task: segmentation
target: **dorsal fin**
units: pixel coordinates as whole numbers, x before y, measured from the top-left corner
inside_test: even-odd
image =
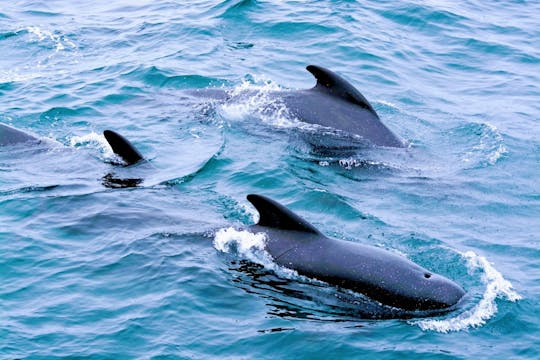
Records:
[[[103,134],[115,154],[122,158],[128,165],[132,165],[138,162],[144,158],[137,149],[125,138],[121,135],[111,130],[104,130]]]
[[[267,197],[261,195],[251,194],[247,196],[247,200],[250,201],[260,214],[260,218],[257,225],[286,230],[291,230],[314,233],[315,234],[321,234],[315,227],[279,203]]]
[[[366,98],[351,84],[346,80],[337,74],[323,67],[313,65],[309,65],[306,69],[317,79],[317,83],[314,89],[319,91],[323,91],[335,96],[342,98],[342,99],[360,106],[371,112],[378,117],[376,112]]]

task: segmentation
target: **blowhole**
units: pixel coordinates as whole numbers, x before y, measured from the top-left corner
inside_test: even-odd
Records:
[[[431,274],[427,273],[425,273],[424,276],[427,280],[428,279],[431,277]]]

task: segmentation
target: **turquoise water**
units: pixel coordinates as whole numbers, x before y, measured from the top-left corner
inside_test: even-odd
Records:
[[[321,1],[135,1],[37,1],[4,1],[0,7],[0,121],[47,139],[42,147],[7,147],[0,150],[0,358],[149,358],[370,358],[377,359],[412,358],[536,358],[540,356],[540,245],[540,125],[540,27],[538,2],[423,1],[391,2]],[[379,246],[401,254],[460,283],[467,291],[466,301],[457,310],[439,317],[379,320],[359,315],[342,290],[296,276],[272,263],[258,247],[257,239],[238,230],[256,221],[256,213],[244,196],[258,192],[282,202],[332,237]],[[269,91],[312,87],[316,83],[304,67],[310,64],[325,66],[346,77],[369,99],[385,123],[411,145],[406,149],[367,149],[348,155],[316,153],[304,140],[305,129],[267,95]],[[149,163],[123,169],[110,164],[115,159],[100,133],[111,128],[128,137],[149,158]],[[256,95],[238,103],[220,104],[188,95],[187,89],[227,86],[232,91],[257,90]],[[139,188],[106,188],[104,177],[142,178]],[[259,111],[270,103],[274,111]]]

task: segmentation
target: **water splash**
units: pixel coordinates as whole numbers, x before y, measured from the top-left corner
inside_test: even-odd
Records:
[[[85,135],[78,136],[74,136],[70,138],[70,146],[73,147],[87,146],[88,147],[97,147],[100,151],[104,159],[106,160],[122,162],[122,160],[118,158],[103,135],[93,132]]]
[[[236,255],[240,257],[261,265],[275,272],[278,276],[282,276],[288,278],[298,278],[299,276],[295,271],[278,265],[273,260],[271,256],[265,249],[266,235],[263,233],[254,234],[245,230],[237,230],[230,227],[228,228],[220,229],[215,235],[213,243],[214,247],[219,251]]]
[[[52,59],[57,54],[66,50],[73,50],[77,51],[78,47],[74,42],[65,35],[57,31],[51,31],[43,29],[37,26],[28,26],[14,31],[14,34],[30,34],[30,42],[37,42],[45,47],[54,49],[54,53],[48,54],[45,58],[37,57],[34,55],[28,57],[31,63],[20,62],[6,69],[0,70],[0,84],[14,82],[24,82],[42,77],[48,74],[43,70],[48,67],[48,61]],[[77,64],[77,59],[73,61]],[[32,60],[38,60],[35,62]]]
[[[253,81],[245,80],[239,85],[230,90],[231,101],[221,105],[220,111],[224,117],[232,119],[242,119],[250,116],[254,116],[261,119],[264,123],[278,127],[285,128],[298,127],[301,122],[292,116],[287,108],[280,98],[273,95],[273,93],[283,91],[279,86],[263,78],[259,79],[255,78]]]
[[[477,305],[453,318],[438,320],[423,320],[413,323],[419,326],[423,330],[431,330],[445,333],[453,331],[459,331],[482,326],[497,313],[497,309],[496,298],[505,298],[510,301],[514,302],[522,298],[521,296],[513,290],[512,284],[503,277],[486,258],[478,255],[471,250],[461,255],[466,259],[470,273],[479,268],[483,272],[482,281],[486,286],[481,300]]]
[[[351,157],[348,158],[340,159],[339,158],[338,163],[339,165],[347,170],[352,170],[353,168],[362,167],[390,167],[390,164],[387,164],[383,162],[379,162],[370,160],[359,159]]]

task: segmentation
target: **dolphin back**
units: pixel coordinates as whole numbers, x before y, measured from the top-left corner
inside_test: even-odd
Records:
[[[3,123],[0,123],[0,146],[14,145],[15,144],[30,142],[39,143],[40,141],[38,138]]]
[[[316,85],[311,89],[286,92],[282,94],[283,101],[293,116],[304,122],[338,130],[355,136],[359,136],[361,140],[377,146],[398,147],[405,147],[404,143],[382,122],[373,107],[363,95],[349,82],[337,74],[325,68],[313,65],[308,65],[307,70],[314,75],[317,81]]]

